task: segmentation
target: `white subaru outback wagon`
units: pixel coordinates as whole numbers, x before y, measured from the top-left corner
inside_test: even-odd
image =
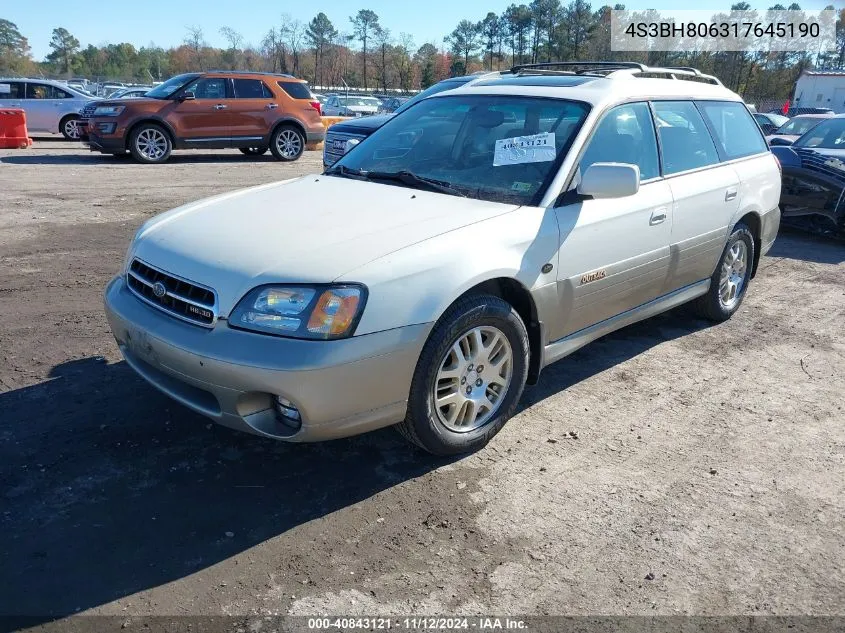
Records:
[[[725,321],[739,308],[761,257],[774,242],[779,224],[780,168],[741,98],[710,77],[689,69],[655,69],[635,64],[581,63],[532,66],[427,98],[390,120],[323,173],[233,192],[180,207],[146,222],[132,241],[122,272],[109,284],[104,297],[111,328],[126,362],[150,383],[189,408],[230,427],[288,441],[311,441],[347,436],[394,424],[408,439],[434,454],[474,451],[490,440],[514,413],[526,383],[536,382],[543,367],[614,330],[690,301],[710,320]]]

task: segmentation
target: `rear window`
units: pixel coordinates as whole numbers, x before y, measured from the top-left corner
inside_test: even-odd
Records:
[[[768,147],[757,125],[744,105],[736,102],[719,102],[704,101],[698,102],[698,106],[708,121],[725,158],[729,160],[757,154],[768,151]]]
[[[272,94],[267,86],[260,80],[256,79],[234,78],[234,89],[236,98],[250,98],[255,99],[272,98]]]
[[[299,82],[291,82],[279,81],[278,84],[289,96],[295,99],[313,99],[313,98],[307,84]]]

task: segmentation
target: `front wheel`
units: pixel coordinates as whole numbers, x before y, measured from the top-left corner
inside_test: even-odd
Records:
[[[423,349],[413,377],[406,418],[396,427],[404,437],[429,452],[438,455],[448,455],[469,452],[482,448],[497,434],[515,411],[527,379],[529,344],[525,325],[512,306],[500,298],[488,295],[477,295],[465,298],[456,303],[438,322]]]
[[[295,161],[301,156],[305,148],[306,140],[303,134],[293,126],[289,125],[280,125],[274,132],[271,138],[270,148],[273,154],[278,160],[287,161]]]
[[[249,156],[259,156],[264,154],[268,151],[269,147],[249,147],[247,148],[239,148],[239,151],[243,154]]]
[[[79,120],[81,119],[77,116],[70,116],[63,118],[60,124],[60,132],[66,140],[73,141],[80,140],[80,133]]]
[[[709,291],[695,301],[694,308],[703,317],[716,322],[721,322],[730,318],[738,309],[744,298],[751,276],[755,253],[755,245],[753,236],[748,226],[740,221],[734,228],[723,251],[722,256],[711,278]]]
[[[130,136],[129,150],[133,158],[138,162],[151,164],[167,162],[172,151],[172,143],[169,135],[162,127],[149,123],[145,123],[134,129]]]

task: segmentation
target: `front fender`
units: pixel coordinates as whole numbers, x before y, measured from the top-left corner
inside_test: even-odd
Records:
[[[554,212],[536,207],[520,207],[514,211],[445,233],[384,256],[341,276],[338,281],[360,281],[369,288],[369,298],[355,335],[365,334],[409,325],[436,321],[454,301],[467,291],[483,282],[498,278],[514,279],[535,295],[548,296],[541,289],[555,283],[557,271],[542,272],[543,265],[555,262],[559,243],[559,232]],[[537,303],[538,318],[542,321],[553,307],[545,300]]]

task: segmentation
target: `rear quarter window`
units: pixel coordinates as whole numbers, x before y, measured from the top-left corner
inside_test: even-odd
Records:
[[[279,81],[278,84],[291,98],[298,99],[313,99],[309,88],[305,83],[297,82],[291,82]]]
[[[696,104],[708,123],[722,155],[728,160],[754,155],[768,151],[768,147],[759,128],[755,123],[751,115],[743,104],[735,102],[719,102],[701,101]]]

